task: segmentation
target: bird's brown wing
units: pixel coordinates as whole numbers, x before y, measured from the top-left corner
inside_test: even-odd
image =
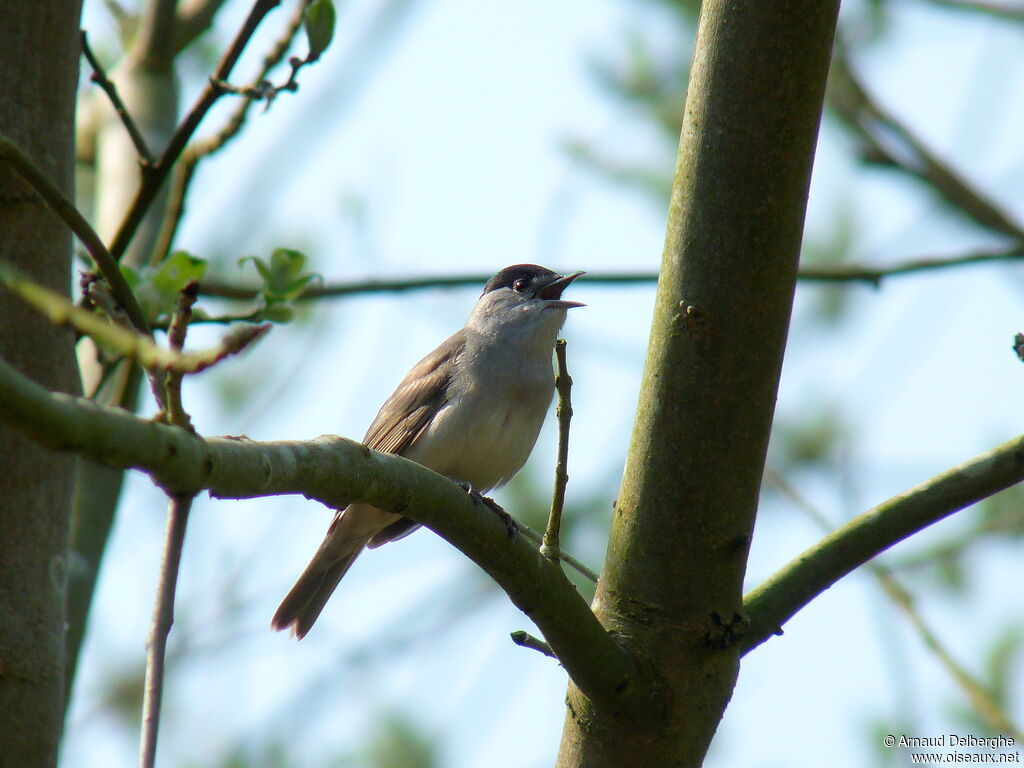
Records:
[[[446,399],[452,366],[465,347],[465,331],[458,331],[412,368],[398,387],[381,408],[362,441],[372,449],[380,452],[400,454],[417,440]]]
[[[400,385],[382,407],[367,432],[363,442],[376,451],[400,454],[415,443],[445,402],[452,367],[464,348],[465,332],[460,330],[412,368]],[[369,539],[368,546],[374,548],[407,535],[420,526],[407,518],[399,518]]]
[[[310,630],[343,576],[365,546],[376,546],[408,534],[419,526],[414,521],[359,504],[348,507],[336,515],[319,549],[304,572],[282,602],[271,623],[278,630],[291,626],[300,639]],[[452,365],[464,348],[464,333],[458,332],[414,366],[380,410],[365,436],[364,443],[374,450],[399,454],[414,444],[429,424],[432,416],[445,402]]]

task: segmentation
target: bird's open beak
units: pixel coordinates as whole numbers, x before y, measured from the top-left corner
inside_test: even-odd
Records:
[[[578,278],[585,274],[583,270],[563,276],[557,277],[541,289],[538,293],[538,297],[547,301],[547,308],[561,308],[565,309],[584,306],[585,304],[578,302],[562,300],[561,296],[565,288]]]

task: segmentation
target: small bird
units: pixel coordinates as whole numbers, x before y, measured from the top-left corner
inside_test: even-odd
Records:
[[[501,269],[486,285],[464,326],[413,367],[379,411],[363,439],[369,449],[402,455],[482,494],[506,483],[523,467],[532,450],[553,397],[554,383],[552,356],[557,334],[566,319],[568,309],[584,305],[561,299],[562,292],[584,272],[562,275],[538,265],[520,264]],[[414,521],[363,503],[354,503],[337,513],[311,562],[282,602],[270,623],[276,631],[291,627],[298,640],[309,632],[337,585],[365,547],[374,548],[403,537],[420,526]]]

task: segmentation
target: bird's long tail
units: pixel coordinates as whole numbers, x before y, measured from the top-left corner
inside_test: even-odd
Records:
[[[340,558],[326,551],[319,551],[282,601],[271,621],[272,628],[279,631],[291,627],[296,638],[300,640],[307,634],[317,619],[342,578],[365,547],[365,540]]]
[[[353,504],[341,511],[333,520],[321,545],[305,570],[281,603],[271,622],[273,629],[282,630],[291,627],[296,637],[301,640],[310,630],[342,578],[363,549],[397,521],[403,520],[400,516],[380,510],[365,504]]]

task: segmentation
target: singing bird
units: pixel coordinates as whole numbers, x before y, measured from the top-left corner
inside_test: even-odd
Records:
[[[562,275],[538,265],[520,264],[505,268],[488,281],[466,324],[413,367],[379,411],[364,437],[364,443],[373,450],[401,455],[482,493],[503,485],[520,470],[531,453],[552,400],[554,388],[552,357],[556,337],[570,308],[584,305],[561,299],[563,291],[584,272]],[[309,632],[345,573],[365,547],[374,548],[407,535],[419,526],[414,521],[363,503],[353,503],[336,514],[312,560],[282,602],[271,622],[275,631],[291,627],[299,640]]]

